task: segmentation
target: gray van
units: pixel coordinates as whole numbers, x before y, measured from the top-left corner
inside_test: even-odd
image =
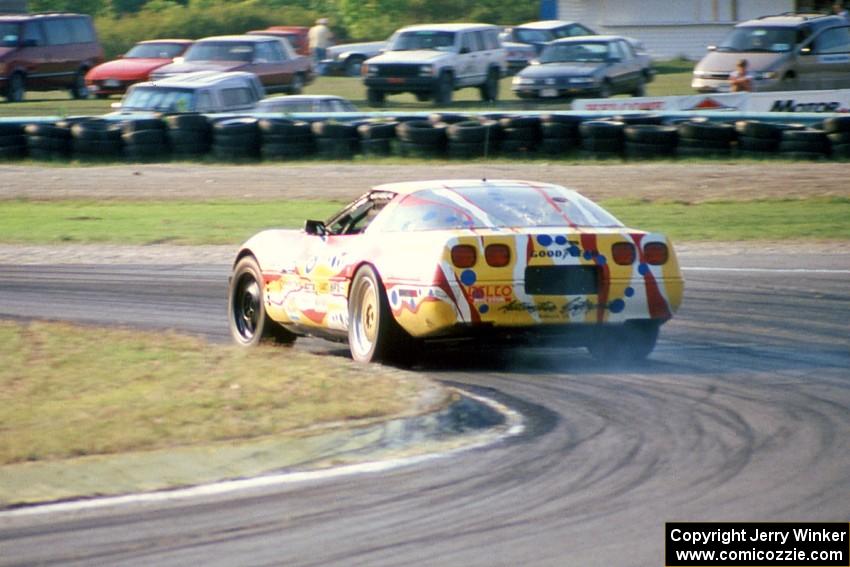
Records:
[[[739,60],[746,59],[753,78],[753,91],[775,91],[850,88],[850,25],[843,17],[812,14],[784,14],[763,17],[738,24],[718,46],[708,46],[709,53],[695,66],[691,87],[700,92],[726,92],[730,89],[729,76]]]

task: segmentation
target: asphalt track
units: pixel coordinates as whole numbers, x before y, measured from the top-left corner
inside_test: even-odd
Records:
[[[422,370],[440,379],[474,387],[524,412],[529,422],[524,435],[491,446],[381,472],[277,485],[194,499],[44,515],[0,516],[0,565],[346,565],[582,566],[662,565],[664,521],[850,521],[850,255],[809,254],[682,256],[687,285],[683,310],[663,330],[659,347],[645,366],[622,370],[599,368],[583,351],[566,348],[526,348],[513,353],[506,365],[476,359],[475,352]],[[0,266],[0,316],[38,317],[155,328],[173,327],[223,340],[226,266]],[[339,350],[316,340],[301,348]]]

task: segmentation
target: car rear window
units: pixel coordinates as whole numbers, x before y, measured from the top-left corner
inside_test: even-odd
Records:
[[[252,61],[254,50],[253,43],[245,42],[226,42],[204,41],[195,44],[185,53],[185,61],[241,61],[248,62]]]
[[[426,189],[404,196],[396,207],[386,210],[387,219],[381,218],[381,227],[383,231],[438,230],[474,228],[521,228],[563,226],[602,227],[623,227],[622,223],[596,204],[576,193],[559,187],[516,185],[494,185],[483,187]]]
[[[184,45],[177,43],[164,43],[153,43],[139,44],[130,49],[124,56],[126,58],[157,58],[170,59],[178,56],[184,50]]]

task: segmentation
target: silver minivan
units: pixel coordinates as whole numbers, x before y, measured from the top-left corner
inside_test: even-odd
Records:
[[[850,87],[850,24],[843,17],[812,14],[792,14],[763,17],[738,24],[718,46],[708,46],[709,53],[695,66],[691,87],[700,92],[726,92],[730,90],[729,76],[740,59],[746,59],[753,78],[753,91],[774,91],[846,88]]]

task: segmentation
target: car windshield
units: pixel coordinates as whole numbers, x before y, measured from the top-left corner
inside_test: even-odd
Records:
[[[540,63],[583,62],[603,62],[607,59],[609,52],[609,47],[607,43],[601,42],[594,42],[592,43],[574,43],[554,44],[546,46],[540,57]]]
[[[428,30],[405,31],[396,35],[391,43],[390,50],[394,51],[415,50],[425,49],[445,51],[449,51],[453,50],[455,41],[455,34],[452,32]]]
[[[168,111],[186,112],[195,110],[195,91],[191,89],[171,88],[137,86],[131,89],[121,104],[121,110],[135,110]]]
[[[734,29],[717,48],[717,51],[730,52],[786,52],[791,50],[795,44],[796,30],[792,28],[780,27],[756,27],[748,26]]]
[[[125,54],[124,58],[154,58],[171,59],[180,55],[184,49],[185,45],[176,43],[146,43],[136,45]]]
[[[194,44],[185,54],[185,61],[239,61],[250,62],[253,58],[253,43],[247,42],[242,42],[224,41],[220,42],[212,41],[207,41]]]
[[[514,28],[514,35],[517,41],[524,43],[545,43],[556,39],[552,32],[549,30],[545,30],[521,28]]]
[[[19,45],[20,24],[13,22],[0,22],[0,46],[7,47],[15,47]]]
[[[480,187],[438,188],[422,190],[403,197],[397,207],[386,210],[386,218],[381,218],[380,230],[388,232],[482,228],[525,228],[563,226],[582,227],[623,227],[622,223],[596,204],[576,193],[558,186],[494,185]]]

